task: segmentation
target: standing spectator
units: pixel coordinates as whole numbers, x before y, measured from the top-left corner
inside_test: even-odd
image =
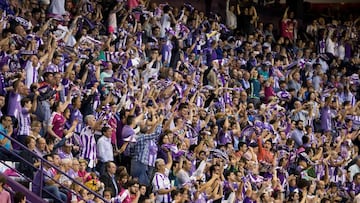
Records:
[[[285,10],[281,23],[281,36],[290,40],[291,43],[295,42],[294,41],[294,25],[291,19],[289,18],[288,13],[289,7]]]
[[[26,65],[25,68],[26,73],[25,84],[29,89],[31,85],[31,84],[38,83],[39,77],[38,72],[43,70],[40,70],[42,61],[39,61],[38,57],[36,55],[32,55],[34,56],[31,56],[29,60],[28,60]]]
[[[63,115],[66,108],[67,108],[70,103],[71,97],[70,98],[71,93],[70,92],[65,103],[58,102],[54,102],[54,103],[51,108],[52,112],[50,119],[48,123],[48,127],[47,131],[50,137],[55,140],[59,140],[64,137],[66,120],[65,116]],[[74,120],[73,125],[77,125],[77,120]]]
[[[21,97],[26,95],[27,89],[21,79],[17,79],[13,84],[13,92],[12,90],[9,94],[8,107],[8,111],[7,111],[9,116],[12,116],[18,119],[19,114],[21,111]]]
[[[172,201],[171,198],[171,192],[177,189],[173,186],[172,185],[169,178],[170,170],[170,169],[172,165],[172,158],[170,150],[168,153],[168,162],[166,165],[163,159],[157,159],[155,163],[156,172],[152,181],[153,190],[156,195],[156,198],[155,203],[169,203]]]
[[[36,110],[37,106],[37,98],[39,94],[37,91],[34,97],[32,102],[31,99],[27,97],[21,99],[21,103],[22,109],[18,116],[18,133],[17,138],[23,145],[25,142],[25,138],[29,136],[30,135],[31,123],[31,119],[30,114]]]
[[[235,13],[235,6],[233,5],[230,6],[229,3],[230,5],[230,0],[227,0],[226,3],[226,24],[230,30],[234,31],[237,27],[237,19]]]
[[[144,184],[149,187],[151,176],[153,175],[155,163],[157,157],[158,147],[156,144],[156,139],[157,141],[162,130],[162,125],[163,117],[157,120],[154,115],[151,121],[153,124],[149,130],[148,127],[142,126],[139,134],[137,137],[137,142],[135,143],[134,150],[131,162],[131,175],[134,177],[138,177],[140,184]]]
[[[74,131],[75,135],[79,136],[83,128],[83,115],[80,110],[81,106],[81,98],[80,96],[76,96],[72,98],[72,105],[71,112],[70,123],[72,123],[76,120],[77,120],[77,124],[76,127]]]
[[[127,0],[128,9],[131,11],[133,9],[139,6],[144,4],[145,3],[141,0]]]
[[[118,152],[121,156],[121,161],[122,165],[126,166],[127,170],[130,171],[130,164],[131,160],[130,153],[130,149],[129,144],[132,143],[132,144],[136,142],[136,133],[134,129],[136,128],[139,119],[144,117],[143,113],[138,117],[133,116],[135,115],[128,115],[126,119],[126,125],[123,127],[122,132],[120,143],[121,143],[121,147]]]
[[[40,92],[39,99],[39,104],[36,113],[37,117],[43,124],[44,129],[48,130],[47,129],[48,120],[50,119],[51,115],[51,105],[52,107],[54,101],[57,94],[57,91],[55,87],[54,89],[54,77],[53,73],[49,72],[45,72],[43,75],[44,81],[40,83],[39,82],[39,86],[38,91]],[[43,132],[44,133],[47,131]]]
[[[102,135],[97,142],[97,156],[98,162],[96,168],[97,166],[97,170],[101,175],[104,174],[105,170],[105,164],[108,162],[112,162],[114,161],[114,157],[113,148],[111,141],[112,133],[113,132],[111,128],[109,127],[103,127],[102,130]]]
[[[178,171],[176,175],[177,177],[178,182],[178,186],[181,188],[185,187],[185,186],[190,184],[191,186],[191,178],[190,180],[191,174],[192,165],[191,161],[185,158],[186,159],[181,160],[182,162],[182,168]]]
[[[96,162],[96,143],[94,135],[94,133],[96,122],[95,118],[93,115],[89,115],[85,117],[86,128],[82,129],[82,130],[80,134],[81,146],[80,158],[84,159],[88,161],[88,169],[91,170],[95,170]]]
[[[49,14],[50,14],[54,17],[60,18],[61,17],[64,15],[66,11],[65,10],[65,0],[59,0],[57,1],[51,1],[51,2],[49,6]]]

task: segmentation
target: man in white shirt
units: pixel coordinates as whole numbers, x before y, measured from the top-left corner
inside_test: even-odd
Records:
[[[103,127],[102,130],[102,137],[100,137],[97,143],[97,154],[98,162],[96,168],[97,166],[97,170],[100,174],[104,174],[105,172],[105,163],[109,161],[114,161],[113,148],[111,141],[112,131],[113,130],[109,127]]]
[[[25,85],[29,88],[30,88],[31,84],[39,82],[38,81],[38,71],[40,67],[40,63],[38,57],[35,55],[33,55],[27,63],[25,67],[26,75],[25,81]]]
[[[183,161],[182,167],[183,166],[176,175],[178,180],[178,184],[181,188],[185,186],[186,184],[190,184],[191,182],[190,175],[191,177],[190,171],[191,173],[192,164],[189,160],[185,159]]]
[[[230,6],[229,5],[230,0],[227,0],[226,7],[226,24],[230,30],[235,30],[237,27],[237,18],[234,12],[235,12],[235,7],[234,5]]]
[[[350,181],[354,181],[353,180],[354,175],[360,172],[360,157],[357,157],[356,159],[356,163],[349,167],[348,171],[350,172]]]

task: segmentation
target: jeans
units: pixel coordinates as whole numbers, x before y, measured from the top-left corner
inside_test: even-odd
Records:
[[[53,185],[49,186],[45,186],[42,188],[46,191],[43,192],[45,192],[47,197],[51,198],[55,198],[54,201],[54,203],[60,203],[67,202],[67,195],[61,192],[60,191],[58,187]]]
[[[140,184],[145,184],[143,185],[149,186],[151,182],[151,180],[153,173],[153,167],[149,166],[146,165],[134,159],[132,159],[131,162],[131,168],[130,173],[132,177],[137,177],[139,181]]]

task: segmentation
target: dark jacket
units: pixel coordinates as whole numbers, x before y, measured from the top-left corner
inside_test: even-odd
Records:
[[[111,189],[111,196],[114,197],[119,194],[116,194],[116,189],[113,183],[111,176],[107,173],[101,176],[100,177],[100,181],[104,183],[105,188],[107,188]],[[117,180],[115,179],[116,184],[117,184]],[[120,192],[118,189],[118,193]],[[118,186],[117,188],[119,188]]]

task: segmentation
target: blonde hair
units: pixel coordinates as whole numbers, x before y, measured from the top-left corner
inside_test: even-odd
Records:
[[[78,160],[80,164],[82,163],[86,163],[87,166],[88,162],[84,159],[80,159]]]

